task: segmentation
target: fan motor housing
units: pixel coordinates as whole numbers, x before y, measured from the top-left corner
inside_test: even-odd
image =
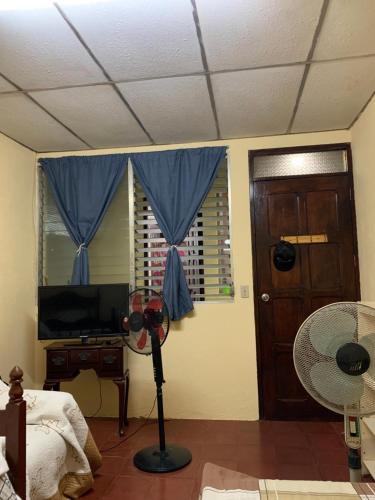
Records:
[[[336,362],[339,368],[345,373],[349,375],[356,376],[361,375],[367,371],[370,365],[370,357],[368,352],[362,345],[352,342],[350,342],[345,344],[339,348],[336,354]]]

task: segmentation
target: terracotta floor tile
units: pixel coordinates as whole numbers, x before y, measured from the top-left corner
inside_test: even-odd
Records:
[[[315,422],[298,422],[298,426],[301,431],[308,434],[330,434],[335,433],[335,429],[334,428],[331,424],[333,423],[331,422],[317,422],[313,421]]]
[[[158,442],[158,429],[153,420],[145,425],[143,419],[131,419],[126,432],[127,439],[125,441],[118,436],[116,419],[106,419],[97,418],[88,420],[90,428],[101,449],[115,447],[103,453],[103,466],[96,477],[94,490],[84,496],[89,500],[142,500],[197,500],[203,467],[206,462],[212,462],[227,468],[240,471],[259,478],[344,480],[347,476],[346,451],[343,440],[343,422],[294,422],[260,421],[255,422],[237,421],[170,420],[165,423],[167,443],[177,443],[190,449],[194,458],[190,465],[176,472],[165,474],[151,474],[140,471],[133,464],[134,454],[141,449]]]
[[[102,457],[103,461],[102,465],[98,471],[101,475],[106,474],[113,475],[117,475],[121,472],[124,461],[125,460],[123,456],[104,456]]]
[[[104,475],[97,473],[94,477],[94,488],[89,492],[82,497],[86,500],[100,500],[104,496],[105,492],[109,487],[111,482],[114,480],[115,476],[111,475]]]
[[[321,476],[323,480],[336,481],[349,481],[349,469],[347,465],[320,464],[319,471]]]
[[[256,432],[252,430],[241,430],[237,432],[235,438],[235,442],[241,445],[254,445],[261,446],[271,444],[273,444],[274,440],[274,434],[261,431]]]
[[[157,482],[157,478],[152,476],[143,478],[142,480],[131,476],[123,476],[121,475],[116,477],[110,484],[108,488],[105,492],[102,498],[106,500],[108,499],[115,500],[145,500],[146,498],[151,499],[150,492],[153,484]]]
[[[339,434],[342,435],[344,432],[344,423],[342,419],[341,421],[337,422],[330,422],[330,426]]]
[[[274,479],[279,477],[276,463],[269,462],[247,461],[239,461],[237,467],[238,471],[249,475],[258,478],[267,479],[265,478]]]
[[[348,454],[347,449],[343,447],[342,449],[336,449],[332,450],[328,449],[313,449],[312,452],[315,458],[315,462],[320,464],[327,465],[347,465],[348,461]]]
[[[266,461],[275,461],[275,449],[271,446],[243,445],[230,444],[232,445],[208,444],[204,446],[202,452],[202,459],[215,463],[215,460],[219,459],[235,461],[255,460]]]
[[[300,431],[299,424],[298,422],[288,421],[271,421],[271,426],[272,432],[280,434],[283,433],[292,434]]]
[[[330,434],[308,434],[308,438],[310,445],[312,449],[342,449],[344,445],[342,439],[335,433]]]
[[[309,449],[303,448],[282,446],[282,447],[275,447],[276,459],[279,464],[284,464],[293,465],[291,464],[300,465],[315,465],[314,455],[307,450]]]
[[[318,467],[314,465],[278,464],[278,479],[303,480],[321,480],[321,478]]]
[[[277,433],[273,434],[271,439],[274,446],[278,447],[282,446],[291,447],[308,448],[310,445],[307,437],[305,433],[300,432],[286,433]]]
[[[196,482],[194,479],[171,477],[159,477],[157,482],[156,480],[152,485],[149,494],[149,498],[153,500],[192,500],[193,494],[196,486]]]

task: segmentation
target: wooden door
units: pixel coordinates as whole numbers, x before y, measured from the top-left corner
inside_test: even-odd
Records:
[[[300,419],[333,418],[333,414],[310,398],[298,380],[293,363],[293,342],[299,327],[306,317],[319,308],[330,303],[340,301],[357,301],[359,297],[354,211],[352,200],[352,176],[348,173],[328,175],[320,175],[253,181],[253,217],[254,265],[258,351],[258,369],[261,417],[269,419]],[[328,241],[324,243],[314,243],[296,244],[296,261],[292,271],[277,271],[273,263],[273,253],[276,243],[285,235],[326,235]],[[263,301],[261,294],[269,294],[269,301]]]

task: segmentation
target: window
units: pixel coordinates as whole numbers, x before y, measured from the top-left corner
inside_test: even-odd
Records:
[[[303,175],[314,175],[346,172],[348,169],[347,154],[346,149],[337,149],[322,151],[298,152],[293,152],[282,154],[269,152],[266,154],[261,154],[254,152],[253,170],[252,174],[254,180],[258,179],[276,177]]]
[[[99,228],[89,247],[90,283],[117,283],[130,282],[129,222],[128,177],[126,170],[117,191]],[[70,237],[60,216],[46,177],[40,169],[40,203],[41,211],[40,218],[39,283],[49,285],[70,284],[76,248]]]
[[[204,203],[183,243],[178,249],[184,268],[187,281],[193,300],[199,301],[228,299],[232,292],[231,281],[229,210],[227,161],[225,159],[219,168],[218,174]],[[135,285],[139,287],[146,286],[160,291],[163,285],[165,260],[168,247],[157,224],[153,212],[139,183],[135,178],[134,183],[134,237]]]
[[[143,191],[129,164],[115,196],[96,234],[89,247],[90,271],[90,282],[95,283],[105,283],[128,282],[133,286],[139,287],[146,286],[161,291],[163,285],[165,261],[167,246]],[[230,299],[232,288],[230,248],[230,217],[227,160],[219,166],[218,175],[186,239],[178,249],[183,263],[189,289],[194,301],[225,300]],[[43,284],[69,284],[71,275],[76,248],[69,236],[59,214],[46,178],[41,170],[40,181],[40,198],[41,204],[39,282]]]

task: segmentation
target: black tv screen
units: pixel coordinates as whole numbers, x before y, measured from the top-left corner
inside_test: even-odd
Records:
[[[121,322],[123,317],[128,315],[128,298],[129,288],[128,284],[103,284],[99,285],[82,285],[38,286],[38,340],[98,337],[122,335]]]

